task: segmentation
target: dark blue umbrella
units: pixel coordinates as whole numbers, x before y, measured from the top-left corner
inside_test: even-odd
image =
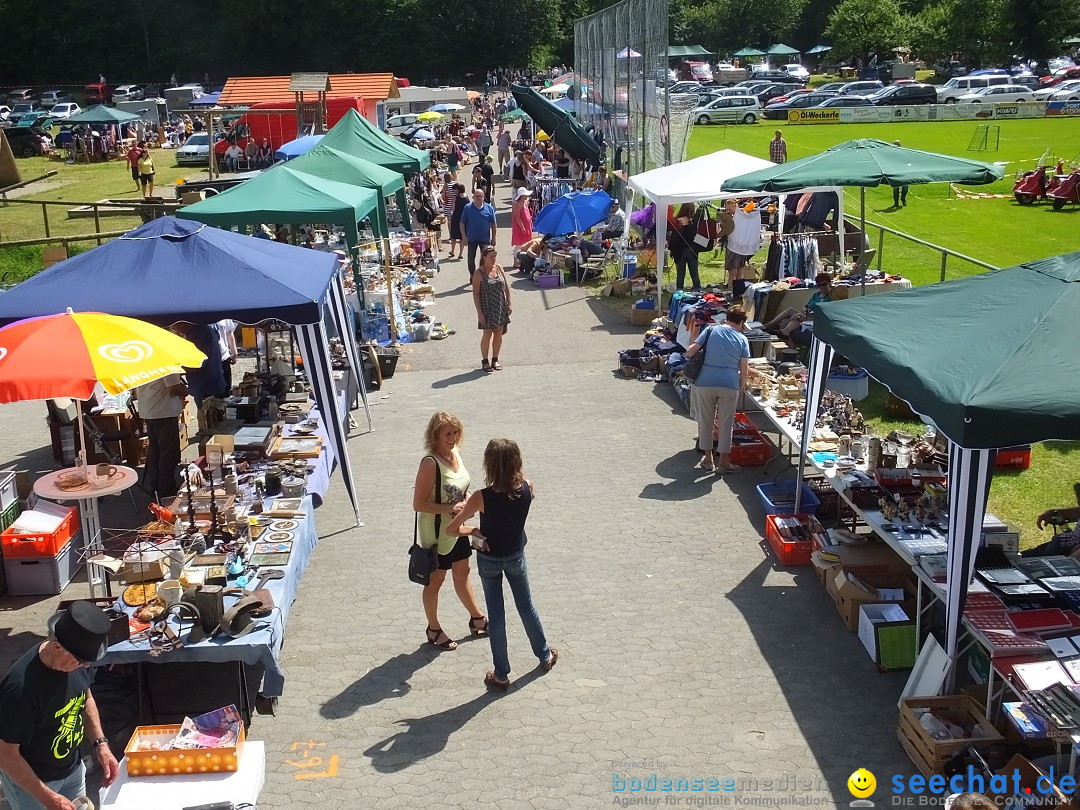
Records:
[[[275,160],[282,161],[288,161],[306,154],[318,145],[323,136],[321,135],[306,135],[288,142],[284,144],[275,151],[274,156]]]
[[[558,235],[572,233],[580,233],[602,222],[606,221],[614,201],[603,189],[590,189],[566,194],[546,206],[538,213],[533,226],[535,232],[548,235]]]
[[[523,110],[531,117],[538,127],[550,135],[553,140],[571,156],[592,166],[599,166],[603,157],[600,147],[568,111],[560,108],[543,97],[530,87],[511,85],[511,91],[513,96]]]

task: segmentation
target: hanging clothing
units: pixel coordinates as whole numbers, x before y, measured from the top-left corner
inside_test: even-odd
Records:
[[[757,209],[749,213],[739,208],[733,216],[734,220],[734,228],[728,239],[727,247],[729,252],[745,256],[753,256],[761,247],[761,217]]]

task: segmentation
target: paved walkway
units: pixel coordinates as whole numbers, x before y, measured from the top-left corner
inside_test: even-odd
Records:
[[[850,802],[845,783],[852,770],[865,765],[884,783],[892,773],[913,771],[895,738],[896,701],[906,675],[878,673],[854,634],[848,633],[810,568],[779,569],[761,546],[763,513],[754,488],[762,479],[757,469],[720,479],[695,471],[694,425],[667,386],[620,379],[612,373],[618,348],[640,346],[640,329],[631,327],[576,288],[542,291],[515,280],[514,319],[501,356],[506,370],[489,376],[479,372],[478,336],[463,262],[451,262],[434,281],[439,301],[430,312],[459,331],[445,341],[407,347],[394,377],[374,399],[375,432],[354,437],[349,444],[363,499],[365,527],[354,530],[339,481],[317,517],[321,537],[292,613],[283,661],[289,680],[277,717],[256,717],[250,736],[267,741],[267,782],[259,807],[601,808],[627,796],[661,796],[657,793],[613,792],[620,779],[733,779],[730,793],[671,793],[668,806],[709,806],[701,801],[783,806],[800,797],[828,806]],[[530,518],[528,556],[534,597],[550,641],[561,653],[558,666],[547,675],[537,670],[517,617],[508,621],[513,686],[506,696],[487,695],[481,681],[490,661],[487,641],[468,639],[466,613],[447,586],[441,614],[445,629],[463,641],[457,651],[440,653],[424,641],[420,589],[405,579],[406,551],[412,533],[411,490],[426,420],[437,408],[455,411],[467,427],[463,458],[478,483],[483,445],[492,436],[518,440],[539,493]],[[0,599],[0,663],[5,665],[39,633],[56,600]],[[39,405],[0,408],[7,461],[47,444]],[[498,245],[505,258],[510,228],[502,228]]]

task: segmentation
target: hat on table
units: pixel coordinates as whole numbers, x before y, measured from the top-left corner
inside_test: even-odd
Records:
[[[100,608],[89,602],[82,600],[73,602],[69,608],[58,612],[49,619],[47,624],[50,635],[69,653],[82,662],[93,663],[103,659],[107,649],[107,639],[110,628],[110,620]]]

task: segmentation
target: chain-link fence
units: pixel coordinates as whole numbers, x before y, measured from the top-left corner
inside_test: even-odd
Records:
[[[696,103],[696,97],[668,96],[668,0],[621,0],[621,2],[574,22],[576,87],[572,88],[579,120],[603,133],[608,146],[609,164],[630,174],[683,160],[690,129],[690,111]]]

